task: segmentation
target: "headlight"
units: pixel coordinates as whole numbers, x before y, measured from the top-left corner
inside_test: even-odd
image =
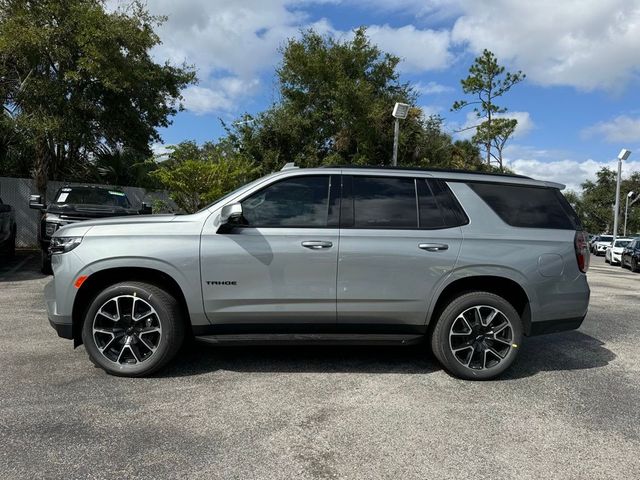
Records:
[[[46,222],[45,227],[45,234],[50,237],[54,234],[57,229],[58,229],[59,225],[55,223]]]
[[[70,251],[77,247],[81,243],[82,237],[53,237],[51,240],[49,250],[51,254],[56,254],[65,253]]]

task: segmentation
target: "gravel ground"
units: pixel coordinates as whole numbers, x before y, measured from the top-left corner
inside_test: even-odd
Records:
[[[90,364],[83,347],[73,350],[70,342],[57,337],[47,322],[42,291],[49,278],[38,273],[38,255],[24,253],[11,262],[0,261],[0,478],[151,478],[296,479],[319,478],[388,479],[467,478],[570,479],[640,478],[640,275],[604,264],[603,258],[593,258],[589,277],[592,290],[591,311],[579,331],[526,339],[519,358],[506,377],[493,382],[464,382],[446,375],[423,347],[389,348],[213,347],[195,344],[158,377],[144,379],[112,378]]]

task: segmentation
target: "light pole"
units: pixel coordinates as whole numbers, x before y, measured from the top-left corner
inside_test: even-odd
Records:
[[[621,179],[622,161],[627,160],[632,152],[626,149],[622,149],[618,156],[618,168],[616,188],[616,193],[614,211],[614,229],[613,233],[612,246],[615,245],[617,235],[618,223],[619,205],[620,189]]]
[[[393,110],[392,115],[395,119],[394,126],[394,139],[393,150],[392,165],[397,167],[397,153],[399,137],[399,119],[406,119],[410,105],[402,103],[396,103]]]
[[[626,236],[627,217],[628,215],[628,207],[631,206],[639,200],[640,200],[640,195],[638,195],[629,205],[629,200],[635,192],[630,192],[627,196],[625,213],[624,234],[625,238]]]
[[[634,194],[634,193],[635,192],[631,191],[627,194],[626,198],[625,215],[625,217],[623,231],[623,237],[626,237],[627,225],[628,214],[629,200]]]

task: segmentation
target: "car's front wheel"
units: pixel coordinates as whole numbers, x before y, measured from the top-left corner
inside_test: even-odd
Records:
[[[431,345],[434,354],[447,371],[460,378],[474,380],[485,380],[494,378],[506,370],[516,358],[523,332],[521,319],[514,307],[502,297],[488,292],[471,292],[459,296],[452,300],[439,316],[431,337]]]
[[[630,268],[632,272],[639,272],[638,263],[636,259],[632,257],[630,265]]]
[[[112,375],[136,377],[144,376],[154,373],[172,360],[182,345],[184,337],[184,322],[179,303],[171,294],[154,285],[140,282],[124,282],[107,287],[94,298],[86,313],[82,333],[83,342],[92,362]]]

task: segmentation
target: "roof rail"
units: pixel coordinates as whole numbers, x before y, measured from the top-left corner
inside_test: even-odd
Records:
[[[451,173],[476,174],[483,175],[491,175],[509,177],[528,179],[532,177],[517,174],[494,172],[479,171],[460,169],[431,168],[399,166],[381,166],[371,165],[367,166],[361,165],[348,165],[350,164],[343,165],[337,164],[339,165],[323,165],[319,168],[334,168],[357,169],[372,169],[393,170],[416,171],[430,172]]]
[[[281,171],[282,171],[299,168],[299,167],[296,166],[294,162],[288,162],[282,167]]]

